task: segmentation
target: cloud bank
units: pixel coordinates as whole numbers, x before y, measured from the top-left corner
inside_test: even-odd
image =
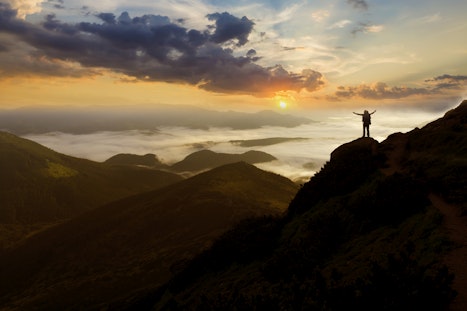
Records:
[[[45,76],[76,76],[95,75],[102,69],[123,74],[135,80],[154,81],[189,84],[210,91],[222,93],[250,94],[260,97],[273,96],[275,92],[289,90],[298,92],[304,89],[311,92],[320,89],[325,82],[320,72],[307,69],[299,73],[289,72],[280,65],[264,67],[256,63],[260,58],[254,49],[250,49],[245,55],[238,55],[237,48],[245,46],[254,27],[254,22],[246,17],[239,18],[226,12],[209,14],[205,17],[211,23],[201,30],[185,28],[180,20],[174,22],[168,16],[148,15],[132,17],[125,11],[118,17],[111,13],[96,13],[99,23],[82,22],[73,24],[60,21],[53,15],[48,15],[41,24],[34,24],[21,19],[19,11],[8,4],[0,2],[0,32],[5,38],[3,49],[8,51],[7,55],[16,55],[17,61],[4,55],[0,60],[0,71],[4,77],[27,73]],[[23,46],[19,47],[19,41]]]
[[[356,86],[339,86],[334,94],[336,99],[348,99],[352,98],[373,99],[399,99],[417,95],[430,95],[449,94],[450,91],[467,90],[467,76],[459,75],[453,75],[446,74],[425,80],[425,84],[420,87],[394,86],[390,86],[383,82],[379,82],[371,84],[363,84]]]

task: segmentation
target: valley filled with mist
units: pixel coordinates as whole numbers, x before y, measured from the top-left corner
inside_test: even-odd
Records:
[[[304,182],[311,176],[329,159],[330,152],[343,143],[361,136],[361,120],[348,110],[335,110],[325,113],[305,111],[298,116],[292,113],[272,111],[247,112],[217,111],[198,108],[192,106],[163,105],[143,108],[116,107],[112,109],[95,107],[81,108],[26,108],[0,111],[0,128],[40,143],[56,151],[78,157],[102,162],[119,153],[143,155],[150,153],[156,155],[161,162],[171,165],[182,160],[192,153],[202,150],[211,150],[215,152],[239,154],[252,150],[262,151],[274,156],[277,160],[257,164],[260,168],[277,173],[298,182]],[[373,116],[372,136],[380,142],[393,132],[404,132],[423,125],[435,118],[441,116],[444,112],[430,111],[423,113],[419,111],[383,109]]]

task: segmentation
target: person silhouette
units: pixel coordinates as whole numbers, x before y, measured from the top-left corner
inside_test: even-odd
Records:
[[[366,110],[365,109],[363,114],[359,113],[353,112],[354,114],[362,116],[363,128],[363,136],[361,137],[365,137],[365,131],[366,129],[367,137],[370,137],[370,134],[369,127],[371,123],[371,115],[375,113],[377,111],[375,110],[370,113]]]

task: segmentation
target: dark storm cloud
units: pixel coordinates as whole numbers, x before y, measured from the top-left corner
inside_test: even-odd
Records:
[[[346,1],[356,9],[365,10],[369,9],[368,8],[368,3],[364,0],[348,0]]]
[[[212,40],[217,43],[223,43],[230,40],[237,39],[239,46],[246,44],[248,41],[248,37],[253,28],[254,23],[245,16],[240,19],[226,12],[222,13],[216,13],[207,15],[208,19],[216,22],[214,34],[211,37]]]
[[[16,11],[6,4],[0,3],[0,32],[8,34],[30,47],[29,58],[56,64],[70,62],[80,63],[83,74],[86,68],[94,73],[96,68],[103,68],[122,73],[139,80],[188,83],[210,91],[229,93],[241,93],[259,96],[270,96],[276,91],[305,89],[312,91],[321,87],[324,83],[320,73],[308,69],[299,74],[288,72],[278,65],[268,68],[254,63],[260,59],[252,48],[244,56],[234,55],[234,49],[247,43],[254,24],[246,17],[238,18],[227,13],[217,13],[208,15],[208,19],[215,23],[204,30],[188,29],[174,23],[166,16],[148,15],[132,18],[126,11],[118,17],[110,13],[102,13],[95,15],[100,19],[100,23],[83,23],[70,24],[62,22],[53,15],[48,15],[41,25],[36,25],[17,18]],[[12,65],[8,70],[15,70]]]

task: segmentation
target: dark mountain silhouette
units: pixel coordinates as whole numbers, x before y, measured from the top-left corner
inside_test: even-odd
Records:
[[[112,167],[103,164],[64,155],[56,152],[29,140],[23,139],[8,133],[0,132],[0,224],[32,224],[52,222],[69,218],[114,200],[138,193],[162,187],[181,180],[179,176],[171,173],[134,167]],[[3,226],[2,230],[19,228],[13,225],[8,227]],[[3,232],[0,242],[4,242],[7,232]]]
[[[0,256],[0,309],[6,307],[22,309],[91,309],[136,292],[156,287],[169,279],[176,267],[210,245],[213,240],[242,219],[249,217],[282,214],[298,188],[296,184],[281,176],[263,171],[243,162],[223,166],[161,189],[124,199],[93,210],[69,221],[37,234]]]
[[[268,146],[287,142],[296,141],[300,141],[307,140],[310,138],[290,137],[271,137],[269,138],[258,139],[244,140],[231,140],[230,143],[243,147]]]
[[[242,154],[236,154],[218,153],[208,150],[201,150],[191,154],[181,161],[171,166],[172,170],[179,172],[191,171],[192,172],[200,171],[210,169],[227,164],[241,161],[252,164],[258,163],[269,162],[277,159],[269,154],[259,151],[249,151]]]
[[[188,263],[164,286],[132,299],[120,300],[117,309],[160,310],[391,310],[444,310],[450,303],[453,310],[462,310],[467,291],[463,277],[465,273],[465,263],[448,260],[457,251],[466,251],[467,227],[457,227],[457,239],[461,244],[453,244],[453,235],[445,230],[446,222],[453,217],[461,223],[467,223],[455,214],[447,216],[444,206],[450,206],[460,212],[466,201],[467,137],[467,100],[458,107],[447,113],[444,118],[405,134],[394,134],[381,144],[370,138],[361,138],[337,148],[332,154],[329,162],[299,190],[284,217],[251,219],[226,233],[207,250]]]
[[[251,212],[256,204],[264,211],[287,196],[286,187],[294,187],[289,181],[242,163],[221,167],[156,191],[128,198],[93,210],[77,218],[34,235],[0,256],[0,308],[21,309],[206,310],[444,310],[464,310],[467,294],[465,259],[467,234],[465,217],[458,216],[465,210],[466,192],[467,100],[438,120],[408,133],[395,133],[380,143],[370,138],[361,138],[338,147],[331,155],[330,161],[297,192],[284,215],[247,218],[225,233],[232,222],[225,222],[219,231],[214,227],[223,217],[241,219],[238,210]]]
[[[104,163],[112,165],[138,166],[144,166],[154,168],[168,168],[168,166],[164,164],[158,159],[156,155],[152,154],[141,155],[129,154],[118,154],[104,161]]]
[[[102,108],[98,107],[76,108],[64,107],[29,107],[12,110],[0,110],[0,128],[20,135],[32,133],[64,132],[78,134],[91,133],[100,131],[150,130],[157,131],[159,126],[179,126],[196,129],[206,129],[212,127],[217,127],[237,129],[256,129],[265,126],[295,127],[304,124],[314,122],[307,118],[294,116],[270,111],[262,111],[255,113],[251,113],[228,111],[224,112],[214,111],[186,105],[158,105],[137,110],[123,107],[112,107],[110,114],[109,107]]]

